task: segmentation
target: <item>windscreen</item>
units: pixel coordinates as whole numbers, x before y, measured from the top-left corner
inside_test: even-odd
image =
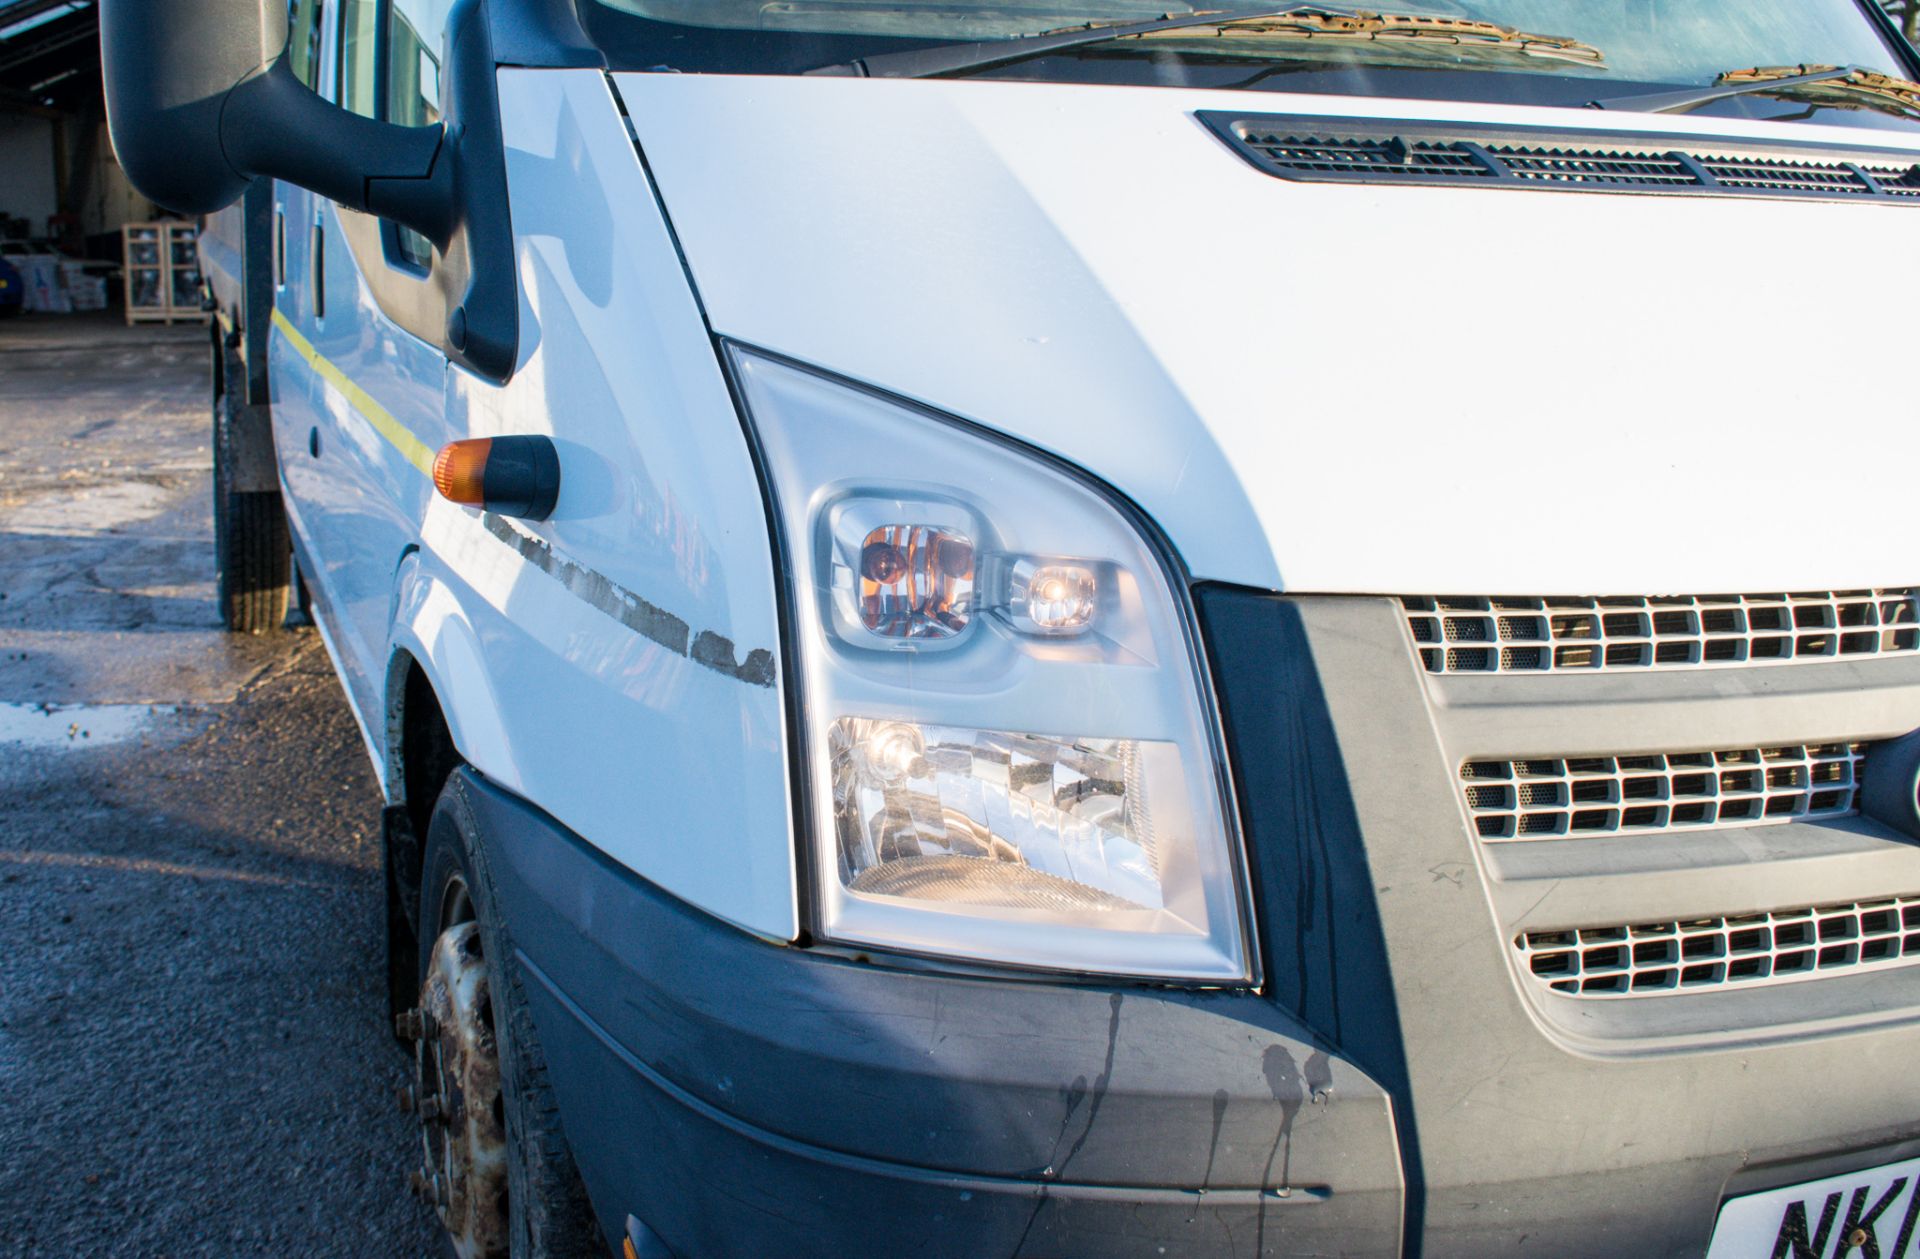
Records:
[[[1891,50],[1857,0],[1413,0],[1409,3],[1365,8],[1330,5],[1325,11],[1420,15],[1475,20],[1578,41],[1601,50],[1611,71],[1620,77],[1702,84],[1736,63],[1747,66],[1811,63],[1860,64],[1892,74],[1898,68]],[[700,27],[943,39],[1011,38],[1084,24],[1132,21],[1213,9],[1229,12],[1259,8],[1257,3],[1166,4],[1161,0],[1106,0],[1028,5],[919,0],[888,4],[838,3],[806,0],[600,0],[612,8],[661,22]]]
[[[1394,6],[1294,6],[1301,14],[1287,21],[1197,27],[1109,39],[1064,52],[979,69],[981,76],[1470,98],[1580,104],[1605,93],[1594,81],[1617,84],[1619,91],[1713,85],[1753,68],[1788,74],[1801,68],[1851,67],[1905,81],[1917,73],[1897,30],[1859,0],[1410,0]],[[907,0],[895,3],[819,0],[594,0],[595,26],[630,51],[625,68],[775,73],[800,71],[827,53],[863,55],[946,42],[1006,40],[1093,24],[1140,22],[1197,11],[1160,0],[1054,0],[1032,4],[969,3],[964,0]],[[1786,117],[1862,110],[1909,123],[1920,121],[1920,99],[1903,111],[1897,97],[1863,102],[1838,89],[1788,107],[1747,101],[1735,112]],[[1197,10],[1243,13],[1262,6],[1218,0]],[[1415,74],[1463,76],[1457,84],[1412,83]],[[1525,88],[1486,84],[1488,76],[1535,81]],[[1545,82],[1573,83],[1557,98]]]

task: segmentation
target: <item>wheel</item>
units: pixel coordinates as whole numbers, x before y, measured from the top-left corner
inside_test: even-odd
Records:
[[[238,468],[243,439],[236,429],[251,418],[235,413],[245,404],[235,402],[230,384],[237,382],[235,359],[228,355],[217,371],[213,408],[213,437],[215,550],[219,604],[227,630],[258,635],[280,630],[288,607],[292,560],[291,545],[282,496],[278,490],[240,489],[247,481]],[[254,441],[266,440],[254,433]]]
[[[413,1182],[447,1227],[457,1253],[468,1259],[566,1259],[608,1254],[565,1138],[520,972],[499,919],[474,816],[465,799],[463,775],[455,774],[442,792],[433,814],[422,870],[420,917],[421,1006],[397,1019],[398,1031],[415,1042],[414,1110],[419,1119],[425,1163]]]

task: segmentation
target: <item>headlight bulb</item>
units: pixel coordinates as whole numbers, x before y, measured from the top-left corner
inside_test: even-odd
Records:
[[[1084,632],[1094,621],[1097,605],[1098,582],[1093,570],[1080,565],[1021,558],[1013,564],[1009,577],[1008,613],[1017,628],[1042,635],[1069,635]]]

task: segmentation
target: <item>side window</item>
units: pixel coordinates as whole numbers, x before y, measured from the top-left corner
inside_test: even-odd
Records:
[[[441,117],[441,60],[445,22],[452,0],[389,0],[385,109],[386,120],[403,125],[415,126],[435,124]],[[397,228],[395,244],[402,259],[423,271],[432,263],[432,245],[423,237],[407,228]]]
[[[306,86],[317,90],[321,63],[321,46],[323,26],[324,0],[288,0],[290,26],[289,31],[288,50],[292,71]]]
[[[378,0],[341,0],[341,24],[338,99],[343,108],[367,117],[377,117],[376,47],[378,28]]]

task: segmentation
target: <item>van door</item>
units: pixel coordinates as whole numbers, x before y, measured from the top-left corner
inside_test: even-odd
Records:
[[[285,502],[297,542],[312,536],[325,490],[309,447],[318,448],[324,386],[308,352],[322,322],[312,285],[311,235],[300,228],[314,217],[316,197],[300,187],[278,181],[272,183],[269,260],[274,294],[267,337],[270,393],[277,460],[286,490]],[[294,0],[290,7],[289,51],[292,67],[303,84],[323,93],[330,79],[325,70],[329,28],[328,0]],[[319,592],[326,586],[310,568],[311,553],[302,557],[303,577]]]
[[[379,303],[428,286],[435,261],[432,246],[415,233],[301,193],[310,206],[301,221],[303,279],[312,288],[309,362],[319,383],[310,448],[282,455],[306,462],[313,480],[303,503],[326,622],[357,710],[365,717],[382,711],[393,575],[408,547],[415,543],[430,486],[431,453],[445,441],[444,399],[447,365],[443,352],[393,322]],[[334,89],[339,104],[367,116],[413,125],[438,121],[442,38],[451,0],[336,0]]]

